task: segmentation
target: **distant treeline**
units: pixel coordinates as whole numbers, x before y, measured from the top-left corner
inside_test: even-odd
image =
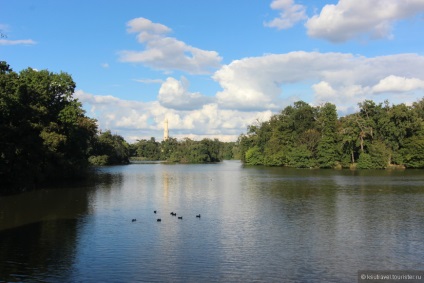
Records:
[[[424,98],[410,106],[404,104],[390,105],[388,101],[378,104],[369,100],[359,103],[359,112],[344,117],[338,118],[335,104],[328,103],[317,107],[313,107],[302,101],[295,102],[292,106],[288,106],[278,114],[272,116],[270,120],[250,125],[246,134],[241,135],[238,140],[241,160],[246,164],[252,165],[285,166],[301,168],[356,168],[363,169],[397,167],[418,168],[424,168]]]
[[[130,156],[139,156],[147,159],[166,160],[173,162],[215,162],[225,158],[232,158],[234,142],[229,144],[207,139],[200,141],[193,141],[189,139],[178,141],[172,138],[166,141],[159,143],[152,139],[148,141],[140,141],[132,145],[128,144],[122,137],[109,131],[98,131],[97,121],[86,116],[81,103],[73,96],[76,85],[71,76],[62,72],[58,74],[43,70],[39,71],[31,68],[25,69],[18,73],[14,72],[6,62],[0,60],[0,193],[6,193],[17,192],[37,187],[50,181],[81,178],[88,170],[90,164],[97,165],[128,164]]]
[[[170,138],[166,141],[158,142],[153,137],[149,140],[140,140],[136,143],[130,145],[130,156],[146,160],[162,160],[170,162],[187,163],[199,163],[218,162],[224,159],[233,159],[238,158],[238,149],[235,142],[222,142],[217,139],[204,139],[200,141],[196,141],[186,138],[180,141],[174,138]]]

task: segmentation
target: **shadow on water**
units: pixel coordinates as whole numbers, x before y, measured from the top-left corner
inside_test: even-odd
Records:
[[[57,282],[67,278],[71,271],[70,269],[75,259],[75,251],[78,244],[78,234],[87,217],[93,213],[92,201],[94,192],[100,187],[104,192],[111,191],[115,184],[121,182],[122,176],[118,174],[113,174],[104,169],[99,168],[98,172],[82,182],[63,183],[57,186],[8,196],[0,196],[0,282],[32,282],[36,281],[43,282]]]
[[[0,232],[0,263],[0,280],[18,282],[56,282],[68,277],[70,271],[67,267],[71,266],[74,260],[77,237],[77,231],[78,221],[75,219],[58,219],[46,221],[37,222],[11,229],[5,230]]]

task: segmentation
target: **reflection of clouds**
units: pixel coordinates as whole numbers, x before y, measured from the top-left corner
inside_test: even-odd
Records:
[[[162,175],[163,181],[162,179],[163,189],[164,196],[167,200],[169,196],[169,194],[170,177],[168,173],[169,172],[163,172]]]

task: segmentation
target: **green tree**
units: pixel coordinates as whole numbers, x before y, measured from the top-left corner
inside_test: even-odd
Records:
[[[99,134],[93,144],[91,152],[90,162],[94,165],[102,165],[125,164],[129,164],[129,146],[122,136],[116,134],[112,134],[110,130],[108,130]]]
[[[246,164],[251,165],[262,165],[263,163],[263,155],[258,145],[248,149],[245,155]]]
[[[238,142],[242,162],[249,164],[276,166],[311,167],[332,168],[341,166],[348,167],[357,165],[357,168],[386,168],[394,164],[421,169],[424,157],[421,151],[424,138],[424,98],[410,106],[403,104],[390,106],[388,101],[377,104],[369,99],[359,104],[359,112],[338,119],[335,105],[327,103],[322,106],[314,108],[301,101],[285,108],[277,115],[273,115],[269,121],[258,122],[248,126],[247,134],[240,135]]]
[[[401,150],[405,166],[409,168],[424,168],[424,136],[414,136],[405,140],[404,146]]]
[[[129,156],[134,156],[141,157],[148,160],[160,160],[161,156],[160,147],[160,143],[156,141],[154,137],[151,137],[150,140],[138,140],[138,142],[129,146],[133,152]]]
[[[6,62],[0,62],[0,160],[0,171],[2,187],[12,188],[12,190],[27,189],[36,186],[41,183],[54,179],[72,178],[83,173],[88,165],[87,156],[91,141],[97,130],[96,121],[85,116],[80,102],[73,97],[75,85],[70,75],[62,72],[58,74],[52,73],[46,70],[38,71],[29,68],[16,74]]]
[[[178,142],[176,138],[175,138],[170,137],[170,138],[161,142],[160,147],[160,160],[166,160],[171,161],[171,157],[173,154],[174,156],[177,150],[178,144]]]
[[[357,121],[357,114],[353,114],[340,118],[340,128],[338,133],[341,138],[341,144],[339,145],[341,156],[341,161],[343,166],[347,167],[356,163],[357,159],[359,156],[359,147],[360,129],[357,125],[356,121]]]
[[[337,137],[337,115],[336,106],[333,104],[327,103],[319,108],[319,112],[318,123],[321,134],[321,138],[318,143],[317,150],[317,160],[320,167],[325,168],[332,168],[336,165],[339,160],[338,148]]]

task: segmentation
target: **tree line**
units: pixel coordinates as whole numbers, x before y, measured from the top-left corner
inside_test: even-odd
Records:
[[[237,159],[237,147],[235,142],[222,142],[217,139],[207,139],[207,138],[197,141],[187,138],[182,139],[180,141],[172,137],[161,142],[156,141],[154,137],[153,137],[148,140],[144,139],[130,145],[130,156],[143,160],[162,160],[170,162],[187,163],[199,163],[218,162],[225,159]]]
[[[241,160],[246,164],[251,165],[284,166],[302,168],[354,168],[363,169],[397,167],[416,168],[424,168],[424,98],[408,106],[404,104],[390,105],[388,101],[378,104],[370,100],[359,103],[359,112],[338,118],[335,104],[327,103],[314,107],[302,101],[298,101],[282,110],[279,114],[274,115],[267,121],[254,123],[248,126],[247,133],[239,136],[238,142]]]

